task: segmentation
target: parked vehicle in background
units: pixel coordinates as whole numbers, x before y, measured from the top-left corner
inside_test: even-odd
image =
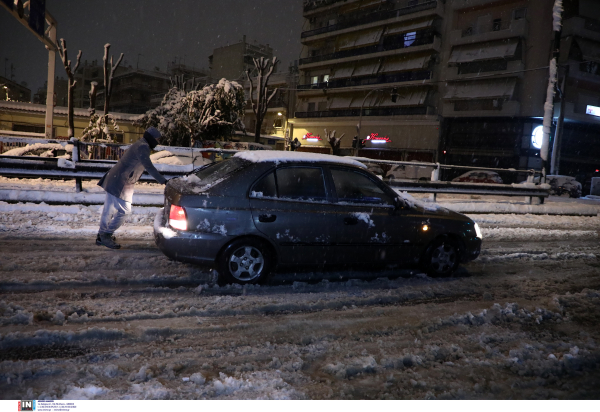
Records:
[[[1,154],[1,156],[19,156],[34,157],[71,159],[73,148],[73,144],[67,144],[64,146],[58,143],[37,143],[33,144],[29,144],[25,146],[12,149]]]
[[[204,157],[204,152],[197,151],[199,149],[175,148],[175,147],[168,150],[163,150],[156,152],[150,156],[151,161],[156,165],[161,165],[186,166],[193,164],[193,168],[199,168],[213,162],[209,159]]]
[[[478,183],[482,183],[503,184],[503,180],[497,173],[492,171],[478,170],[474,170],[465,173],[453,179],[452,178],[452,182],[461,182]]]
[[[582,196],[582,187],[581,183],[577,181],[574,177],[569,176],[557,175],[546,175],[546,183],[550,184],[551,190],[550,194],[558,196],[568,196],[572,198],[578,198]]]
[[[441,208],[425,209],[404,199],[357,161],[337,156],[298,152],[266,151],[247,151],[236,154],[230,159],[215,163],[186,176],[169,180],[165,188],[165,207],[155,216],[154,229],[155,242],[165,255],[175,260],[217,265],[221,283],[257,283],[265,279],[276,266],[315,265],[370,266],[406,265],[419,267],[431,276],[446,276],[452,274],[460,263],[478,258],[481,245],[481,233],[476,223],[466,216]]]
[[[431,174],[434,168],[429,166],[405,165],[383,164],[368,164],[368,170],[386,180],[388,179],[397,180],[410,180],[429,181],[431,178]]]

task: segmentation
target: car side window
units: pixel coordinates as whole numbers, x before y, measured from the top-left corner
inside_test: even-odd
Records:
[[[386,205],[394,205],[393,199],[387,194],[370,179],[366,176],[358,172],[349,170],[331,168],[331,171],[337,196],[339,202]]]
[[[276,179],[279,198],[321,201],[326,201],[326,193],[322,168],[316,167],[288,167],[276,169]]]
[[[256,198],[265,197],[270,197],[274,198],[277,197],[276,185],[275,180],[274,172],[271,172],[256,183],[252,189],[251,193],[251,197],[258,197]]]

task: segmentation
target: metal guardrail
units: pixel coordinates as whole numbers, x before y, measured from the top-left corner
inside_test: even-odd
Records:
[[[478,170],[508,173],[524,174],[528,175],[527,181],[532,183],[537,172],[533,169],[524,170],[481,167],[450,165],[445,165],[438,163],[381,160],[350,156],[348,157],[366,164],[387,164],[408,166],[428,168],[432,168],[431,181],[397,180],[386,180],[389,185],[399,190],[403,190],[408,192],[425,193],[432,193],[432,201],[436,201],[437,194],[461,194],[484,195],[511,196],[519,196],[528,197],[531,204],[534,197],[539,198],[541,205],[548,196],[551,190],[540,185],[533,186],[529,185],[490,184],[480,183],[457,182],[439,181],[439,170],[444,169],[471,170]]]
[[[388,164],[427,168],[432,168],[431,181],[397,180],[388,180],[389,185],[397,189],[418,193],[431,193],[435,202],[437,194],[460,194],[514,196],[530,197],[530,204],[533,197],[539,198],[541,204],[549,195],[549,189],[538,185],[523,185],[489,184],[439,181],[439,173],[441,169],[476,170],[481,170],[508,173],[519,173],[528,175],[528,182],[532,182],[537,172],[533,169],[525,170],[449,165],[436,163],[380,160],[361,157],[347,156],[364,164]],[[59,179],[74,179],[76,183],[76,191],[80,192],[82,188],[82,179],[99,179],[117,162],[113,160],[80,160],[78,156],[78,150],[74,150],[72,161],[64,159],[9,156],[0,156],[0,175],[12,177],[39,177]],[[227,156],[238,152],[240,150],[212,148],[190,148],[163,146],[158,146],[154,149],[177,151],[184,153],[188,150],[195,152],[208,152]],[[9,138],[0,136],[0,142],[17,140],[22,143],[59,143],[64,145],[78,143],[60,140],[14,137]],[[161,174],[168,178],[177,177],[194,170],[194,166],[190,165],[189,170],[185,168],[175,171],[161,170]],[[154,178],[145,172],[139,180],[146,182],[155,182]],[[124,150],[130,146],[114,144]],[[107,145],[101,142],[94,145]]]

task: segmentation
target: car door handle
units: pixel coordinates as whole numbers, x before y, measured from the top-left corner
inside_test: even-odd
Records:
[[[347,225],[354,225],[358,223],[358,218],[356,217],[348,217],[344,218],[344,224]]]
[[[276,215],[270,214],[261,214],[263,215],[259,215],[258,221],[266,223],[273,222],[276,220]]]

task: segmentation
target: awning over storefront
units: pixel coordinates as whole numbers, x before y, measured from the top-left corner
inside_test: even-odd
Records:
[[[354,77],[359,76],[372,75],[374,74],[378,71],[380,64],[379,60],[375,62],[373,62],[357,65],[352,75]]]
[[[338,49],[341,50],[350,48],[355,47],[365,46],[378,43],[383,33],[383,29],[379,28],[347,36],[341,36],[338,45]]]
[[[600,43],[591,40],[579,38],[576,38],[576,41],[582,53],[583,61],[591,61],[600,62]]]
[[[332,98],[329,108],[332,109],[345,109],[349,108],[352,102],[353,96],[337,96]]]
[[[377,105],[383,107],[410,106],[415,106],[422,105],[425,103],[427,96],[427,89],[413,89],[404,91],[400,90],[398,92],[398,96],[396,102],[392,102],[391,97],[392,99],[391,93],[385,93],[380,96]]]
[[[409,22],[401,24],[397,24],[388,26],[385,32],[385,35],[397,34],[411,32],[428,28],[432,26],[433,19],[429,19],[424,21],[414,22]]]
[[[467,99],[490,98],[501,98],[499,97],[511,98],[514,92],[517,80],[516,78],[503,78],[503,79],[476,81],[460,82],[448,85],[444,99],[456,100]]]
[[[489,60],[493,59],[514,57],[519,41],[518,39],[511,39],[498,41],[464,45],[454,47],[450,56],[449,63],[463,63],[484,60]]]
[[[333,78],[338,79],[343,78],[347,78],[351,77],[355,67],[354,65],[350,66],[345,66],[337,67],[334,72],[335,73],[331,76],[332,80]]]
[[[386,59],[380,69],[380,73],[394,72],[412,70],[422,69],[426,67],[431,57],[429,54],[425,56],[414,57],[406,58],[386,58]]]

